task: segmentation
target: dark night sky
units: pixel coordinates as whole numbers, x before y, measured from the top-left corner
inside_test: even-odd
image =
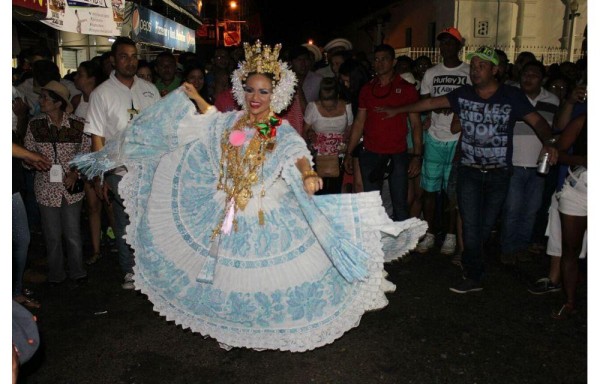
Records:
[[[272,0],[254,0],[260,13],[265,36],[263,40],[270,43],[280,42],[284,44],[299,44],[307,42],[309,38],[313,39],[317,45],[322,46],[334,37],[342,37],[334,32],[339,27],[393,2],[389,0],[369,0],[365,2],[330,0],[304,0],[300,1]]]

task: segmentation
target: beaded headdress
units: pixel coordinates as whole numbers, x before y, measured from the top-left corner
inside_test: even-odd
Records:
[[[246,42],[244,44],[245,60],[238,64],[238,68],[232,73],[233,94],[238,104],[245,108],[245,93],[243,85],[249,74],[254,73],[269,74],[273,76],[273,91],[270,104],[271,108],[274,113],[279,113],[285,109],[291,103],[297,81],[296,77],[293,71],[289,69],[288,64],[278,60],[279,53],[281,49],[281,44],[277,44],[272,48],[268,45],[263,45],[258,39],[253,46]]]

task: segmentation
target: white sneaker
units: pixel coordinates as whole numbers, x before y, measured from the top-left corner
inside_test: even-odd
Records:
[[[419,253],[426,253],[435,246],[435,238],[434,234],[426,233],[424,238],[419,242],[415,250]]]
[[[440,250],[440,253],[444,255],[452,255],[455,253],[456,245],[456,235],[452,234],[447,234],[445,238],[444,242]]]
[[[125,275],[124,282],[122,285],[122,288],[125,289],[130,290],[135,289],[134,282],[134,274],[132,273],[128,273]]]

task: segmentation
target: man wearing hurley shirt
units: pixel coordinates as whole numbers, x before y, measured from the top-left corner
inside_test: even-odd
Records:
[[[112,46],[110,59],[115,70],[111,73],[109,78],[97,87],[91,94],[84,132],[92,135],[92,151],[100,151],[104,146],[105,140],[110,139],[122,132],[131,118],[144,109],[160,99],[159,91],[153,84],[137,77],[136,73],[138,64],[137,49],[134,41],[125,37],[118,37]],[[118,185],[126,171],[125,167],[120,167],[105,176],[105,182],[102,186],[98,180],[96,184],[96,190],[101,198],[112,202],[115,219],[115,239],[121,268],[125,276],[122,289],[134,289],[133,278],[133,269],[134,263],[133,254],[123,238],[128,221],[118,189]],[[108,200],[109,189],[114,195],[114,200]]]
[[[464,251],[462,261],[464,272],[463,278],[449,288],[453,292],[461,294],[483,290],[484,264],[483,248],[502,209],[508,190],[512,165],[512,142],[514,126],[517,120],[522,120],[530,126],[543,143],[547,143],[552,136],[548,122],[533,107],[521,89],[499,83],[496,77],[499,60],[497,53],[490,47],[484,46],[469,55],[471,85],[464,85],[445,95],[421,100],[414,104],[396,108],[377,108],[389,117],[404,112],[420,112],[442,108],[451,108],[457,114],[461,124],[457,128],[462,132],[460,141],[461,157],[457,181],[458,204],[463,223]],[[542,150],[549,153],[549,164],[555,164],[558,157],[557,149],[545,144]]]
[[[432,110],[424,125],[423,142],[424,147],[423,162],[421,174],[421,186],[423,190],[423,215],[428,224],[428,230],[424,238],[417,246],[416,251],[420,253],[426,253],[435,245],[435,230],[436,194],[442,190],[447,191],[450,173],[457,143],[460,133],[452,133],[450,129],[454,114],[451,108]],[[459,53],[463,45],[463,39],[459,31],[453,27],[445,29],[437,35],[441,54],[443,61],[425,72],[421,84],[420,92],[422,98],[442,96],[463,85],[471,83],[469,76],[469,65],[460,60]],[[440,250],[442,254],[453,255],[456,247],[456,229],[457,211],[452,207],[449,211],[448,226],[444,242]],[[451,205],[446,203],[447,208]]]

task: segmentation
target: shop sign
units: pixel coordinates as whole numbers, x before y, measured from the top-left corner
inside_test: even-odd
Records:
[[[47,11],[47,0],[12,0],[13,7],[14,6],[16,6],[29,9],[34,11],[46,13]]]
[[[133,3],[127,2],[127,14],[129,14],[129,7],[133,7],[131,26],[131,38],[137,42],[142,42],[159,45],[163,47],[169,48],[181,51],[195,52],[195,31],[146,8]]]
[[[47,17],[42,22],[54,28],[59,30],[84,34],[104,36],[119,36],[121,33],[121,28],[123,23],[124,5],[122,0],[47,0]]]

